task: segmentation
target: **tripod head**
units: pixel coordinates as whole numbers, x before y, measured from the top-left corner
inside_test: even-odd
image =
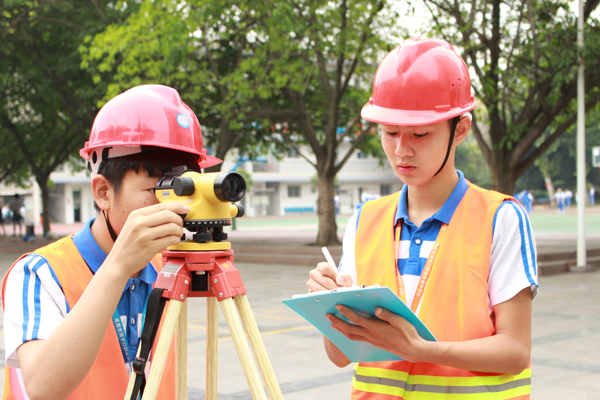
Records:
[[[171,250],[227,250],[231,248],[230,242],[226,242],[227,234],[223,232],[223,227],[231,225],[232,218],[244,216],[244,207],[240,204],[230,204],[240,201],[246,193],[246,184],[244,178],[236,172],[222,173],[208,173],[202,174],[183,166],[177,166],[165,174],[159,181],[155,189],[155,193],[159,203],[176,202],[190,207],[190,211],[182,217],[184,221],[184,227],[190,232],[184,235],[180,244],[167,248]]]

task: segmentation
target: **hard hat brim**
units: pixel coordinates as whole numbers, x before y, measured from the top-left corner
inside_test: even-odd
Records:
[[[175,145],[165,146],[161,143],[154,143],[148,142],[151,144],[147,147],[152,147],[152,146],[160,148],[176,150],[196,155],[199,157],[198,164],[201,169],[211,167],[222,163],[221,159],[209,155],[205,153],[206,149],[201,153],[196,151],[192,151],[187,147],[179,146]],[[91,154],[94,150],[109,147],[119,147],[123,146],[122,143],[117,142],[113,143],[104,143],[96,145],[89,145],[86,142],[86,146],[79,151],[80,156],[86,160],[89,160]],[[138,144],[132,146],[136,147],[142,146]]]
[[[202,157],[205,159],[203,161],[199,162],[199,165],[201,169],[202,169],[214,166],[219,164],[222,163],[222,160],[218,158],[204,154],[200,157]]]
[[[362,107],[361,116],[365,120],[381,124],[401,126],[415,126],[430,125],[450,119],[463,114],[474,109],[476,105],[475,99],[463,107],[456,107],[444,111],[402,110],[386,108],[378,106],[369,102]]]

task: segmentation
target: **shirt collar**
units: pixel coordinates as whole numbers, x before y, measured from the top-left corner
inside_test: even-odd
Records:
[[[95,240],[91,232],[91,227],[96,218],[93,218],[87,221],[82,229],[73,235],[72,239],[82,257],[93,273],[95,274],[104,262],[107,256],[105,252],[101,249]],[[156,280],[157,276],[157,272],[153,265],[150,263],[142,269],[140,276],[137,279],[149,284],[153,284]],[[126,287],[130,286],[133,280],[130,278]]]
[[[459,176],[459,180],[451,194],[439,211],[431,217],[440,221],[443,223],[449,224],[452,217],[458,205],[464,196],[464,195],[468,189],[468,184],[462,172],[457,170]],[[407,204],[407,193],[408,185],[404,185],[401,191],[394,222],[394,227],[399,219],[408,219]]]

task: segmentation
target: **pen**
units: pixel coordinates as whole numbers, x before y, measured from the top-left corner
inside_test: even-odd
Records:
[[[336,270],[338,269],[330,253],[326,247],[322,247],[322,251],[326,259],[331,266]]]

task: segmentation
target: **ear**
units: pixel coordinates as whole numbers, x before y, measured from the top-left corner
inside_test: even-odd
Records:
[[[461,143],[466,137],[470,130],[471,126],[471,119],[468,117],[463,116],[459,121],[456,127],[455,135],[454,140],[454,144],[457,145]]]
[[[110,207],[110,198],[112,195],[112,186],[110,183],[103,175],[97,174],[92,179],[91,185],[92,191],[93,196],[96,203],[101,210],[107,211]]]

